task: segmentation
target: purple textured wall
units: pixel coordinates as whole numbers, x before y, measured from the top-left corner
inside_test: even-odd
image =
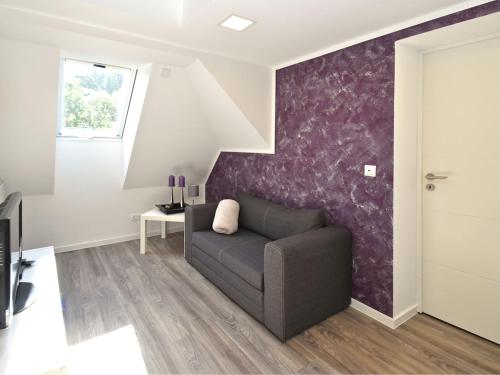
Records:
[[[240,192],[245,191],[292,207],[320,207],[324,209],[329,222],[344,225],[353,232],[353,297],[387,315],[392,316],[393,289],[392,248],[393,181],[394,79],[395,41],[424,32],[495,12],[500,11],[500,0],[489,3],[406,29],[279,70],[276,75],[276,155],[237,153],[222,153],[219,158],[207,182],[206,191],[208,201],[234,197]],[[363,177],[363,164],[377,164],[377,178]]]

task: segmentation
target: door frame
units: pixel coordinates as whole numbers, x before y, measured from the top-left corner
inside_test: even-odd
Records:
[[[393,320],[398,326],[422,310],[422,298],[423,222],[423,178],[422,174],[423,122],[422,116],[423,110],[422,102],[423,96],[423,56],[428,53],[457,47],[490,39],[500,37],[500,12],[485,16],[397,41],[395,47],[394,146],[393,247]]]

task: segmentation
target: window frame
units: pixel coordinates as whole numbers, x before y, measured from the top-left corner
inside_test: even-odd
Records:
[[[60,79],[61,82],[60,87],[60,93],[59,104],[57,133],[56,137],[60,139],[91,140],[122,140],[127,120],[130,110],[131,102],[137,76],[137,69],[118,65],[101,63],[93,61],[84,60],[75,58],[65,57],[62,61]],[[129,86],[127,90],[124,112],[118,130],[118,134],[114,136],[87,136],[69,135],[61,134],[65,124],[64,116],[65,104],[64,100],[65,92],[65,63],[68,61],[81,63],[103,68],[111,67],[112,68],[124,69],[130,71],[131,77]]]

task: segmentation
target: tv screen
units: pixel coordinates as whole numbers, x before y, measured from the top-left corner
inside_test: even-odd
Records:
[[[12,317],[19,278],[22,254],[22,197],[21,193],[12,193],[0,205],[0,328],[4,328],[9,325]]]

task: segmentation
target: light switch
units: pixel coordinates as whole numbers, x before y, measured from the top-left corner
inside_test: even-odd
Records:
[[[376,166],[372,165],[365,165],[364,168],[364,176],[371,177],[376,177]]]

